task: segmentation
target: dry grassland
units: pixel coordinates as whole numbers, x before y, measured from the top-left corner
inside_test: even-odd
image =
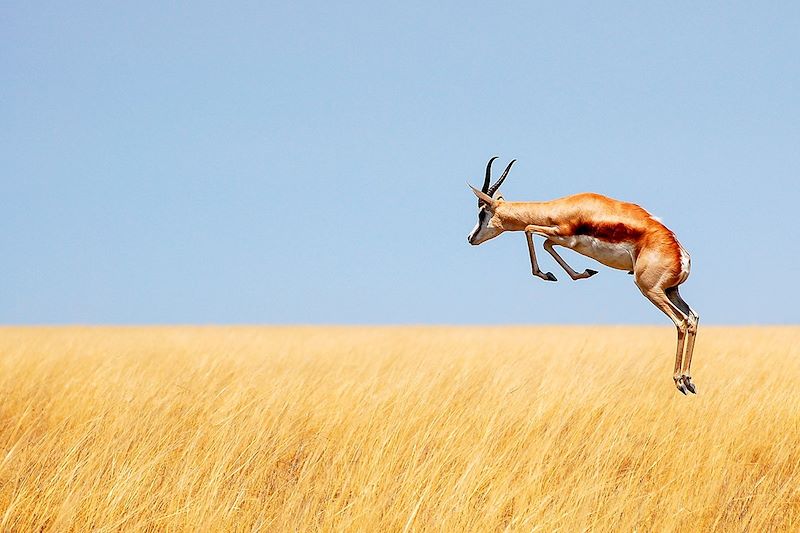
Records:
[[[676,392],[671,379],[674,330],[668,327],[328,328],[315,327],[125,328],[0,328],[0,530],[5,531],[543,531],[800,531],[800,327],[716,328],[701,326],[694,367],[699,396],[685,397]]]

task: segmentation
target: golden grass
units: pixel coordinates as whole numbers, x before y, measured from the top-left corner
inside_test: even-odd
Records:
[[[4,531],[211,531],[498,531],[759,531],[800,529],[800,327],[716,328],[701,326],[694,367],[699,396],[685,397],[676,392],[671,380],[674,331],[669,327],[327,328],[308,327],[132,328],[0,328],[0,528]]]

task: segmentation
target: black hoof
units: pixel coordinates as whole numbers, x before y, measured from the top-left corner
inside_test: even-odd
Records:
[[[690,381],[688,379],[684,379],[684,385],[687,390],[693,394],[696,394],[696,388],[694,384]]]
[[[549,281],[557,281],[557,279],[553,274],[552,272],[547,272],[545,275],[546,278],[545,279]]]
[[[589,275],[586,277],[590,277],[598,273],[599,272],[591,269],[586,269],[585,272],[585,274]]]
[[[687,394],[686,388],[684,387],[683,383],[678,383],[677,387],[678,391],[685,395]]]
[[[629,275],[633,275],[634,273],[633,271],[629,271],[627,272]]]

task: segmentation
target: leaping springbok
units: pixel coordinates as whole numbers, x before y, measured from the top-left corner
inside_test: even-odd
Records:
[[[498,190],[516,159],[510,162],[498,180],[490,186],[493,157],[488,161],[482,190],[469,185],[478,198],[478,223],[468,237],[469,244],[478,245],[506,231],[525,231],[533,275],[547,281],[557,281],[551,272],[542,272],[538,265],[531,235],[545,236],[544,248],[574,281],[595,275],[598,271],[587,269],[579,274],[555,251],[554,246],[562,246],[594,259],[607,266],[633,274],[636,285],[647,298],[673,321],[677,329],[677,347],[673,378],[680,393],[696,393],[690,371],[698,324],[699,316],[680,296],[678,288],[690,275],[690,257],[671,230],[640,206],[592,193],[582,193],[544,202],[506,202]]]

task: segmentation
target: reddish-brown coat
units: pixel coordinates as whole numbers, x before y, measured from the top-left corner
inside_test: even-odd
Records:
[[[677,284],[684,280],[681,269],[681,247],[674,233],[639,205],[618,200],[594,193],[582,193],[546,202],[510,202],[500,201],[493,207],[504,230],[522,230],[529,225],[557,227],[556,234],[561,236],[584,235],[593,237],[602,241],[615,244],[625,242],[632,243],[635,255],[646,249],[649,257],[659,256],[658,268]]]
[[[674,233],[638,205],[619,201],[598,194],[586,193],[546,202],[507,202],[489,197],[473,188],[477,196],[486,202],[492,212],[490,226],[495,236],[505,231],[525,231],[531,259],[533,274],[549,281],[557,280],[551,273],[544,273],[537,267],[531,234],[538,234],[546,237],[556,244],[568,247],[614,268],[633,268],[636,284],[645,296],[674,322],[678,331],[677,349],[673,378],[680,393],[696,392],[690,373],[698,316],[680,297],[677,288],[689,275],[689,255],[683,250]],[[574,279],[592,276],[588,269],[583,276],[576,276],[572,268],[553,252],[552,245],[544,246]]]

